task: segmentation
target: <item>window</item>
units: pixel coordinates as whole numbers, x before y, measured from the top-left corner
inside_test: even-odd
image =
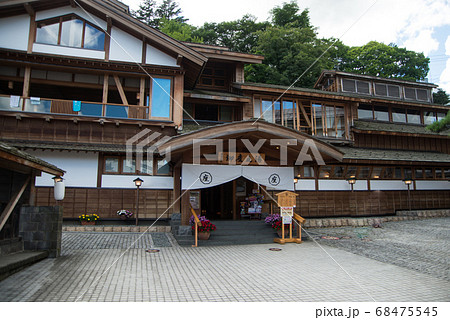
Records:
[[[217,67],[209,67],[205,68],[200,78],[199,84],[204,86],[211,87],[226,88],[227,80],[227,73],[225,68]]]
[[[314,168],[314,167],[309,166],[305,166],[304,169],[304,178],[313,178],[315,177]]]
[[[346,174],[346,178],[355,178],[357,174],[358,167],[348,167],[347,170]]]
[[[124,106],[116,105],[107,105],[106,108],[106,117],[119,118],[128,118],[128,107]]]
[[[324,178],[330,178],[331,168],[331,166],[324,166],[320,168],[320,171],[319,178],[323,179]]]
[[[36,43],[65,46],[69,47],[89,49],[93,50],[104,51],[105,39],[105,32],[75,15],[68,15],[60,17],[37,22]]]
[[[443,179],[443,172],[442,168],[435,168],[435,171],[436,179]]]
[[[387,107],[375,106],[374,109],[374,119],[380,121],[389,121],[389,110]]]
[[[144,156],[143,159],[139,159],[140,163],[138,164],[135,158],[128,160],[126,156],[104,156],[103,174],[111,174],[134,175],[140,174],[151,175],[156,174],[161,175],[165,175],[170,174],[170,165],[167,161],[163,160],[158,160],[158,169],[154,168],[154,163],[153,159],[148,159]]]
[[[425,179],[432,179],[434,178],[433,169],[434,168],[425,168],[424,173],[425,175]]]
[[[437,112],[437,121],[441,121],[442,120],[446,117],[446,113],[442,112]]]
[[[406,118],[406,110],[404,109],[392,109],[392,118],[393,122],[397,122],[406,123],[407,119]]]
[[[373,111],[372,106],[362,105],[361,104],[358,108],[358,119],[373,119]]]
[[[295,125],[295,114],[294,116],[295,108],[295,103],[292,101],[283,101],[283,115],[284,121],[283,125],[290,128],[294,129]]]
[[[342,82],[342,91],[345,92],[353,92],[370,95],[371,94],[370,89],[370,83],[365,81],[354,80],[348,79],[343,79]]]
[[[432,111],[424,111],[424,124],[427,125],[434,123],[436,120],[436,113]]]
[[[383,168],[379,167],[374,167],[371,174],[371,178],[374,179],[380,179]]]
[[[220,106],[220,121],[228,121],[228,122],[233,120],[233,108],[230,106]]]
[[[389,168],[385,168],[381,176],[382,179],[392,179],[393,177],[394,172],[394,168],[387,167]]]
[[[171,115],[171,79],[163,78],[152,78],[152,89],[151,118],[165,118],[169,119]]]
[[[422,168],[417,168],[414,170],[415,174],[415,179],[423,179],[423,175],[424,173]]]
[[[314,133],[315,135],[320,136],[324,136],[324,130],[322,120],[322,116],[323,112],[322,109],[322,105],[318,104],[312,104],[313,115]]]
[[[375,95],[382,96],[392,97],[395,98],[400,98],[400,88],[399,86],[383,84],[379,83],[375,83]]]
[[[407,112],[407,122],[413,124],[421,124],[420,110],[414,110],[408,109]]]
[[[412,179],[412,169],[410,168],[404,168],[404,178],[407,179]]]
[[[344,166],[334,166],[333,171],[333,178],[342,178],[344,176],[345,168]]]
[[[398,167],[396,167],[394,171],[394,179],[402,179],[403,177],[402,172],[402,168]]]
[[[281,105],[280,101],[275,101],[274,103],[274,107],[275,123],[280,125],[282,124],[281,111]]]
[[[90,116],[94,116],[101,117],[103,112],[103,106],[100,104],[86,103],[82,103],[81,106],[81,108],[79,112],[79,115]]]
[[[262,112],[261,117],[267,121],[273,123],[273,113],[272,106],[273,102],[270,100],[262,100]]]
[[[336,107],[336,126],[337,138],[345,138],[345,112],[343,107]]]
[[[371,169],[370,167],[361,167],[359,170],[357,179],[368,179],[369,177],[369,176]]]
[[[411,88],[405,87],[405,99],[411,100],[428,101],[430,100],[428,92],[430,91],[426,89]]]
[[[446,179],[450,179],[450,168],[445,168],[444,171],[444,178]]]

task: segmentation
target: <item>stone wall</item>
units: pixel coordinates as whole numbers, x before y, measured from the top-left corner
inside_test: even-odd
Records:
[[[24,250],[39,251],[49,251],[49,257],[54,258],[59,257],[61,252],[62,223],[63,217],[63,208],[58,206],[39,207],[22,206],[20,214],[20,236],[22,237],[24,245]]]

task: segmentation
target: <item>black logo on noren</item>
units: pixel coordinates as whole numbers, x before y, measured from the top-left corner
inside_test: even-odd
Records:
[[[202,172],[199,177],[199,178],[201,182],[201,183],[206,184],[210,184],[212,181],[212,175],[208,172]]]
[[[269,177],[268,181],[269,179],[269,184],[273,186],[277,186],[280,182],[281,180],[279,175],[277,174],[273,174]]]

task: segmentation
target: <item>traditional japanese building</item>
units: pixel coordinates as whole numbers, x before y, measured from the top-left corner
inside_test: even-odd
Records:
[[[190,204],[203,211],[212,219],[240,219],[240,200],[263,188],[271,195],[278,190],[294,190],[298,193],[296,210],[304,217],[392,215],[398,210],[450,208],[450,131],[435,133],[426,129],[426,125],[443,118],[450,109],[432,102],[433,84],[379,78],[324,70],[313,89],[244,82],[244,65],[262,63],[264,57],[234,52],[222,47],[179,42],[131,17],[128,7],[115,0],[74,0],[32,1],[10,0],[0,4],[0,140],[65,169],[66,196],[63,202],[65,219],[76,219],[81,213],[97,213],[104,219],[117,219],[116,211],[122,209],[135,210],[135,188],[133,180],[140,177],[144,182],[140,190],[139,215],[141,219],[170,218],[173,213],[182,212],[182,223],[187,224]],[[44,174],[36,179],[36,204],[54,205],[52,175]],[[411,179],[411,196],[408,202],[406,179]],[[270,212],[270,206],[265,204],[263,211]]]

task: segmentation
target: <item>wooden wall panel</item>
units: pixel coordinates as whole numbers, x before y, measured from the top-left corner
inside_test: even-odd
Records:
[[[95,213],[104,219],[117,219],[116,211],[126,209],[136,213],[135,203],[136,201],[136,190],[132,189],[107,189],[85,188],[66,188],[65,200],[59,202],[64,208],[64,218],[75,218],[84,213],[90,214]],[[151,219],[162,218],[169,218],[173,212],[171,206],[173,199],[172,190],[149,190],[141,189],[139,195],[139,218],[147,218]],[[37,206],[49,206],[56,205],[53,195],[53,188],[45,187],[37,187]]]

